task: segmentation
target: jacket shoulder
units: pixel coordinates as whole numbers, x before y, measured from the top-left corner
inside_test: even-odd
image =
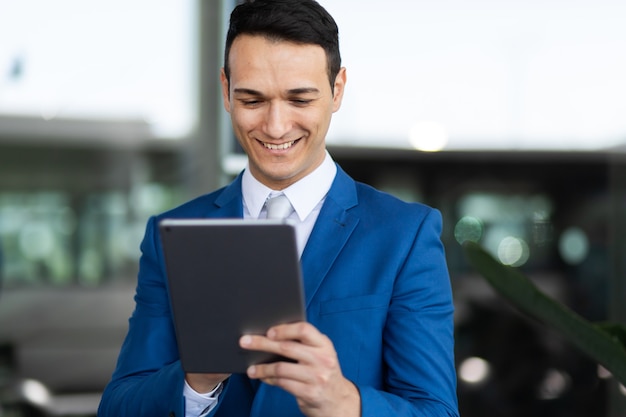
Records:
[[[166,211],[156,216],[157,219],[170,218],[188,218],[205,217],[209,211],[210,211],[216,206],[216,201],[226,187],[224,187],[210,193],[199,196],[192,199],[176,207]]]
[[[375,188],[367,184],[359,182],[355,182],[359,205],[363,207],[368,212],[378,216],[392,216],[396,218],[409,217],[425,217],[433,213],[440,213],[437,209],[420,202],[407,202],[387,192]]]

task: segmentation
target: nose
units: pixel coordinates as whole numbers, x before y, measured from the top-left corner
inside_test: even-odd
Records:
[[[289,109],[281,103],[272,102],[268,107],[265,124],[265,132],[270,138],[277,139],[281,138],[291,130],[291,117]]]

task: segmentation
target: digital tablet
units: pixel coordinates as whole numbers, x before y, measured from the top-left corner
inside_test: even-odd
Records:
[[[204,219],[164,219],[159,224],[181,364],[185,372],[204,373],[244,373],[251,364],[264,363],[284,359],[271,354],[244,350],[239,347],[239,338],[245,334],[263,334],[273,325],[305,320],[301,273],[294,226],[282,220]]]

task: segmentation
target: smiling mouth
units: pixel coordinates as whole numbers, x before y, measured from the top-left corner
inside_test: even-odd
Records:
[[[261,142],[266,149],[273,150],[284,150],[288,149],[294,145],[299,140],[295,140],[293,141],[287,142],[280,144],[274,144],[265,142]]]

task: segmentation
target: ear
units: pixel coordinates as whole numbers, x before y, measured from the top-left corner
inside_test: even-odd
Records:
[[[339,71],[336,77],[334,85],[333,108],[333,112],[338,111],[341,106],[347,80],[346,68],[342,67]]]
[[[230,95],[229,82],[227,78],[225,73],[224,68],[222,68],[220,74],[220,79],[221,83],[222,91],[223,104],[226,111],[230,113]]]

